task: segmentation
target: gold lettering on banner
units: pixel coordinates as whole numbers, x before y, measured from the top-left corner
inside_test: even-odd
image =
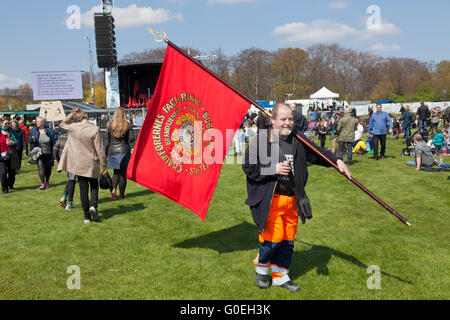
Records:
[[[204,112],[203,117],[205,120],[206,124],[206,128],[209,129],[213,128],[213,125],[212,125],[210,117],[208,112],[206,112],[208,111]]]
[[[203,135],[206,130],[214,128],[208,111],[203,112],[206,108],[201,105],[201,101],[193,93],[180,93],[165,102],[161,109],[161,113],[157,114],[152,130],[153,145],[157,154],[166,165],[175,171],[179,173],[183,171],[191,175],[196,176],[206,173],[210,166],[202,159],[205,148],[211,148],[211,141],[203,141]]]

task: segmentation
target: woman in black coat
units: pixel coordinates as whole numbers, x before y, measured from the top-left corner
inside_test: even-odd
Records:
[[[317,133],[320,143],[321,148],[324,148],[325,146],[326,139],[327,133],[327,127],[324,122],[323,120],[319,120],[319,122],[317,126],[316,127]]]
[[[106,126],[106,134],[105,151],[108,158],[108,168],[114,170],[114,174],[112,178],[111,201],[117,200],[117,187],[119,190],[119,200],[125,199],[125,192],[127,181],[126,175],[129,161],[131,156],[131,150],[135,141],[135,137],[131,126],[127,120],[126,114],[124,108],[120,107],[115,112],[113,118]]]
[[[25,140],[25,136],[24,131],[20,128],[19,123],[16,119],[11,121],[11,126],[16,133],[17,133],[18,141],[16,144],[16,148],[18,159],[18,168],[16,169],[16,173],[20,173],[22,159],[24,146],[26,145]]]

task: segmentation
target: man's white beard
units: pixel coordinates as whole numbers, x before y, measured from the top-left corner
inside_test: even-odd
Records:
[[[292,131],[292,128],[281,128],[279,131],[279,135],[282,136],[286,137],[290,135]]]

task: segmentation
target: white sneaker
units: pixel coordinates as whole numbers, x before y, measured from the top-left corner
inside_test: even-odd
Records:
[[[95,207],[91,206],[89,210],[89,213],[91,217],[91,220],[94,222],[100,222],[100,217],[98,216],[97,209]]]
[[[84,219],[84,224],[88,224],[92,221],[91,220],[87,219]]]
[[[69,210],[68,211],[76,209],[74,205],[73,206],[73,202],[67,202],[67,205],[65,206],[65,210]]]

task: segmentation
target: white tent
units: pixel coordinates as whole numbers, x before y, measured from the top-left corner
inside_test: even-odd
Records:
[[[322,87],[320,90],[310,96],[311,99],[326,99],[339,98],[339,94],[334,93],[329,90],[325,87]]]

